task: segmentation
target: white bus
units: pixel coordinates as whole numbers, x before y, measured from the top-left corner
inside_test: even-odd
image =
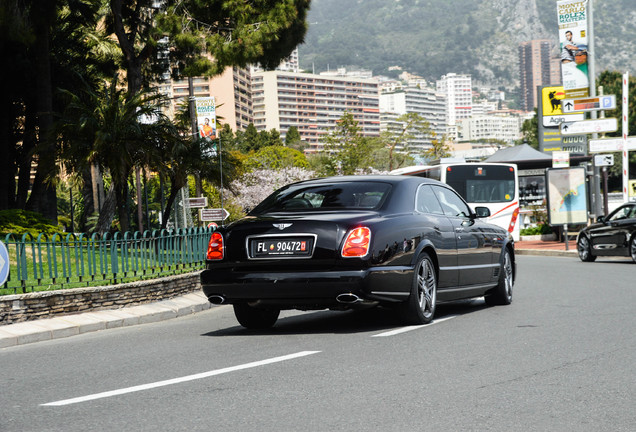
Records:
[[[405,167],[391,171],[391,174],[400,175],[413,175],[435,179],[445,183],[454,188],[466,201],[473,208],[477,206],[484,206],[489,208],[491,215],[486,221],[502,227],[512,234],[515,241],[519,240],[520,227],[517,223],[520,209],[519,198],[519,182],[516,164],[503,163],[443,162],[436,165],[414,166]]]

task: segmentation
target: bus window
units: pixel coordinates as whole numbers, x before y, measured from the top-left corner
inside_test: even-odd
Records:
[[[474,203],[485,203],[508,202],[515,200],[515,175],[514,170],[507,166],[454,165],[446,168],[446,183],[455,189],[467,202]]]

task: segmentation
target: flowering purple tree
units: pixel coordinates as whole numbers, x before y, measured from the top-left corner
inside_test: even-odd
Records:
[[[235,202],[245,209],[249,209],[253,208],[269,195],[277,189],[290,183],[302,180],[310,179],[316,177],[316,173],[303,168],[293,167],[289,167],[275,170],[267,169],[257,169],[243,176],[232,183],[232,188],[235,192],[226,191],[227,196],[231,196]]]

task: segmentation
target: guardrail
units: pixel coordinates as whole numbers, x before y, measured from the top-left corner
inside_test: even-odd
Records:
[[[56,233],[50,238],[43,233],[35,237],[28,233],[18,237],[12,234],[6,235],[4,241],[9,253],[10,271],[8,280],[0,289],[0,295],[104,284],[113,284],[138,279],[144,279],[178,273],[184,270],[191,271],[203,267],[209,239],[213,228],[192,228],[188,229],[137,232],[94,234],[90,235],[70,233],[63,237]]]

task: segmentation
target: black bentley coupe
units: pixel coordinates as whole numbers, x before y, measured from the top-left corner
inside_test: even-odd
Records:
[[[246,328],[267,328],[274,325],[282,309],[314,310],[325,309],[343,310],[376,306],[395,307],[408,324],[424,324],[433,320],[437,302],[484,296],[489,305],[510,305],[516,269],[513,239],[506,230],[480,220],[490,214],[486,207],[477,207],[474,212],[453,189],[443,183],[419,177],[386,175],[382,176],[343,176],[297,182],[278,189],[241,219],[214,232],[208,246],[206,268],[201,275],[202,290],[212,304],[232,304],[237,320]]]
[[[606,217],[600,216],[596,223],[582,229],[577,236],[577,249],[579,256],[582,261],[589,262],[594,261],[599,256],[624,256],[631,257],[634,262],[636,262],[636,203],[632,202],[621,205],[613,211]]]

